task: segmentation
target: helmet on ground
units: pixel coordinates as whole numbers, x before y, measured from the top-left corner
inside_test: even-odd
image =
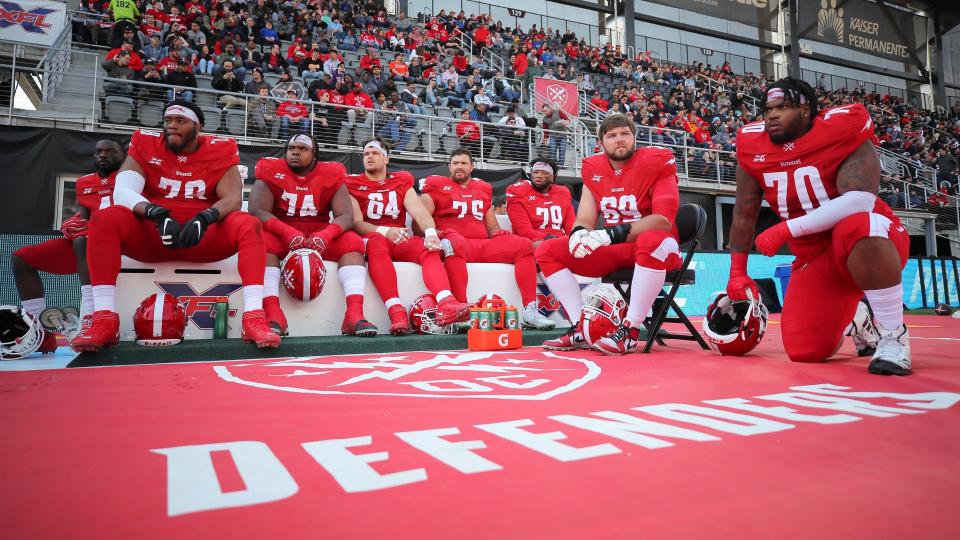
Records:
[[[183,339],[187,320],[185,310],[172,295],[161,292],[149,296],[140,305],[134,313],[133,320],[137,344],[144,346],[167,346],[179,344]]]
[[[282,281],[287,293],[293,298],[304,301],[310,301],[319,296],[324,286],[326,273],[322,258],[312,249],[298,249],[289,253],[281,263]]]
[[[37,351],[43,341],[44,331],[39,319],[28,313],[20,307],[3,304],[0,308],[0,359],[15,359],[27,356]]]
[[[764,335],[768,319],[768,310],[759,297],[755,299],[750,298],[742,301],[732,301],[725,292],[720,292],[708,308],[702,324],[708,345],[716,352],[722,355],[742,356],[753,350],[760,342]]]
[[[456,330],[455,325],[440,326],[436,321],[436,315],[438,304],[435,297],[430,294],[424,294],[415,299],[410,309],[410,322],[415,332],[422,334],[446,335],[455,333]]]
[[[942,303],[937,305],[934,309],[935,313],[940,316],[946,316],[951,315],[952,311],[951,307],[947,304]]]
[[[582,333],[587,343],[592,346],[601,339],[613,333],[622,323],[626,316],[628,307],[627,302],[613,285],[600,283],[587,290],[581,314]]]

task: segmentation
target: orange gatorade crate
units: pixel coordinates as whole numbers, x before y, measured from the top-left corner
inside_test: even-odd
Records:
[[[471,309],[471,319],[473,326],[468,332],[468,349],[475,351],[506,350],[522,348],[522,331],[520,327],[519,313],[514,306],[499,305],[495,307],[486,308],[480,307]]]
[[[475,351],[509,350],[514,349],[518,349],[522,347],[522,330],[517,329],[511,330],[482,330],[473,328],[468,331],[468,350]]]

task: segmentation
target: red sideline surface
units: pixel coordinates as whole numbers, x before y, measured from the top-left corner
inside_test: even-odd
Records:
[[[469,356],[429,352],[269,361],[202,363],[0,373],[1,469],[0,512],[4,538],[525,538],[956,538],[960,525],[960,402],[960,321],[946,317],[910,316],[915,374],[900,378],[871,376],[848,342],[836,360],[821,365],[789,364],[782,352],[776,321],[756,354],[745,358],[720,358],[684,342],[656,348],[654,354],[612,358],[585,351],[550,356],[538,349]]]

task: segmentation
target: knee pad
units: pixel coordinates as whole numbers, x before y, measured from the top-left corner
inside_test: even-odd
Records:
[[[347,231],[342,233],[338,240],[341,244],[343,253],[357,252],[363,254],[364,252],[364,244],[362,238],[352,231]]]
[[[449,233],[444,235],[443,240],[449,241],[453,250],[453,254],[456,256],[467,257],[469,250],[466,239],[461,235],[457,233]]]
[[[657,270],[670,270],[679,266],[681,262],[678,241],[667,231],[655,230],[641,233],[635,240],[635,260],[637,265]]]

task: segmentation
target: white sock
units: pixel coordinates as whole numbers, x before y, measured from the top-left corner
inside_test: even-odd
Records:
[[[583,302],[580,288],[575,276],[571,270],[565,268],[549,276],[545,276],[545,281],[554,295],[560,302],[567,314],[571,323],[577,324],[580,318]]]
[[[903,324],[903,292],[902,283],[885,289],[872,290],[864,291],[865,294],[874,314],[874,322],[885,330],[890,331],[899,329]]]
[[[447,297],[452,296],[452,293],[448,290],[442,290],[437,293],[436,296],[437,301],[439,302],[446,298]]]
[[[627,319],[633,327],[640,327],[662,289],[665,279],[666,270],[657,270],[635,265],[631,288],[630,301],[627,314]]]
[[[107,311],[116,312],[115,298],[116,286],[114,285],[99,285],[97,286],[92,286],[92,292],[95,311],[101,311],[105,310]]]
[[[387,309],[389,309],[395,305],[401,305],[399,298],[395,297],[390,299],[389,299],[384,302]]]
[[[95,309],[94,304],[92,286],[90,285],[81,285],[81,296],[80,317],[92,314]]]
[[[46,309],[45,297],[30,299],[21,301],[21,305],[23,310],[36,318],[40,316],[42,312]]]
[[[366,276],[366,267],[358,265],[350,265],[348,266],[341,266],[338,270],[338,276],[342,285],[345,295],[348,296],[357,294],[362,296],[364,292]]]
[[[275,296],[279,296],[279,287],[281,272],[279,268],[270,266],[265,268],[264,276],[263,293],[264,297]]]
[[[262,302],[264,294],[264,285],[248,285],[242,287],[243,293],[244,305],[243,312],[245,313],[262,309]]]

